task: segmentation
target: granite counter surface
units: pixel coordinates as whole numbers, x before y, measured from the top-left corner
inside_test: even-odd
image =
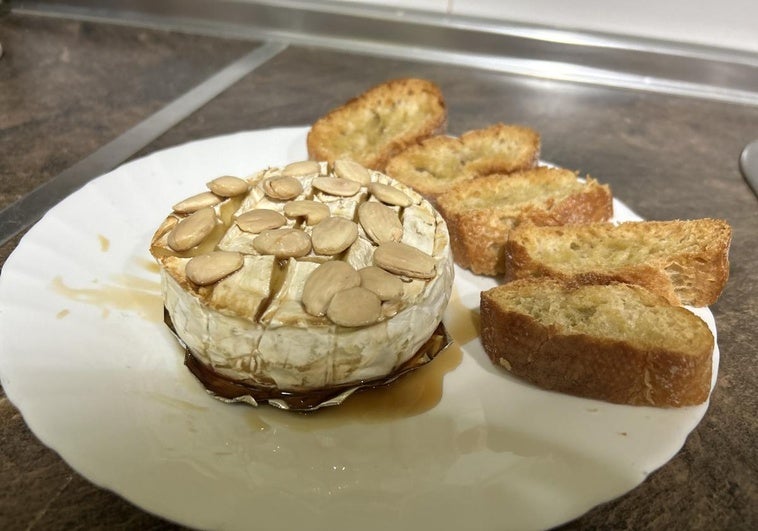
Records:
[[[459,133],[499,121],[524,124],[541,131],[544,159],[588,174],[611,185],[614,194],[646,219],[721,217],[734,227],[730,280],[720,300],[711,307],[718,326],[721,360],[718,381],[704,419],[690,435],[682,451],[633,491],[565,525],[565,529],[757,529],[758,525],[758,397],[756,391],[758,344],[758,303],[754,265],[758,260],[758,202],[740,175],[737,162],[741,147],[758,137],[758,108],[642,92],[533,79],[457,67],[348,54],[305,47],[289,47],[142,150],[136,157],[190,140],[243,130],[306,124],[372,85],[393,77],[414,76],[430,78],[442,88],[449,106],[449,132]],[[196,36],[91,23],[38,18],[13,14],[0,18],[0,37],[5,53],[0,62],[0,207],[7,206],[256,46],[255,42]],[[19,413],[0,391],[0,514],[0,529],[172,529],[178,526],[150,515],[88,482],[33,436]],[[17,237],[0,249],[0,266],[19,242]]]

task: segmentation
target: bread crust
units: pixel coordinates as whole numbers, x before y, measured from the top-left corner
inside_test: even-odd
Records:
[[[457,138],[449,136],[435,136],[405,150],[390,160],[387,165],[386,174],[413,188],[430,200],[434,200],[437,196],[461,182],[496,173],[509,173],[534,167],[539,160],[540,146],[540,135],[535,131],[525,126],[499,123],[485,128],[469,131]]]
[[[729,262],[728,255],[731,242],[731,228],[724,220],[706,218],[693,220],[627,222],[615,225],[609,223],[567,226],[561,228],[522,226],[511,231],[504,250],[506,281],[532,277],[550,277],[564,279],[585,284],[619,282],[640,285],[662,296],[671,304],[701,307],[714,303],[722,292],[729,276]],[[588,262],[570,253],[541,258],[534,255],[530,249],[536,247],[538,240],[543,250],[548,237],[552,241],[577,239],[597,247],[603,246],[606,241],[623,241],[633,237],[637,250],[659,249],[642,260],[618,265],[606,264],[598,260]],[[697,246],[685,252],[666,248],[668,239],[673,242],[687,236],[696,239]]]
[[[416,144],[422,140],[444,132],[447,124],[447,109],[442,93],[438,86],[428,80],[412,78],[402,78],[388,81],[373,87],[329,112],[314,123],[307,136],[308,157],[313,160],[333,162],[339,159],[350,159],[376,171],[384,171],[388,160],[408,147]]]
[[[437,197],[437,207],[448,224],[455,263],[477,274],[496,276],[505,273],[505,244],[512,229],[522,224],[547,225],[558,225],[607,221],[614,215],[611,189],[589,177],[583,185],[579,183],[574,172],[555,168],[540,167],[506,175],[493,175],[463,182]],[[530,190],[533,195],[516,204],[508,203],[506,208],[501,200],[508,200],[512,190],[518,186]],[[473,208],[469,205],[471,198],[486,197],[489,204]]]
[[[532,316],[498,304],[496,289],[510,289],[504,285],[481,293],[481,339],[486,353],[494,364],[507,370],[512,374],[543,389],[620,404],[663,407],[679,407],[700,404],[707,400],[710,391],[712,364],[713,338],[704,322],[684,308],[669,306],[670,312],[682,312],[688,323],[702,338],[696,350],[686,352],[663,348],[651,348],[628,341],[615,340],[598,334],[577,333],[544,323]],[[548,285],[556,280],[546,279],[521,281],[535,283],[535,297],[539,296],[540,282]],[[658,300],[654,304],[668,306],[666,300],[647,293]],[[574,285],[564,282],[565,289],[570,290]],[[669,334],[682,333],[682,330],[669,330]]]

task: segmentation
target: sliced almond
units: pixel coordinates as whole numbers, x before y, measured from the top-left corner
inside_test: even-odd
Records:
[[[345,197],[350,197],[356,194],[360,191],[361,185],[355,181],[334,177],[318,177],[313,179],[312,184],[313,188],[314,188],[330,195]]]
[[[407,207],[414,203],[412,200],[407,194],[396,188],[390,185],[374,182],[369,185],[368,191],[381,202],[391,205],[403,207]]]
[[[314,251],[319,254],[332,256],[340,253],[348,248],[358,238],[358,229],[355,223],[345,218],[332,216],[319,223],[313,228],[311,236]]]
[[[265,180],[262,185],[264,193],[270,198],[278,200],[288,200],[293,199],[303,192],[303,187],[300,181],[292,177],[286,176],[277,176]]]
[[[173,215],[169,215],[163,222],[156,231],[154,235],[151,243],[155,244],[165,235],[175,227],[179,220],[180,219]]]
[[[372,292],[362,287],[354,287],[336,293],[332,298],[327,310],[327,317],[336,324],[347,327],[358,327],[370,325],[378,321],[382,315],[382,307],[381,302],[378,296]]]
[[[376,266],[367,266],[358,271],[361,278],[361,287],[365,288],[374,293],[383,301],[395,300],[401,298],[403,294],[403,283],[400,278]]]
[[[306,311],[311,315],[320,316],[324,315],[333,296],[340,291],[359,286],[361,281],[361,277],[356,270],[346,263],[341,261],[329,261],[319,265],[310,275],[303,286],[302,302]]]
[[[207,183],[206,186],[215,194],[222,197],[234,197],[246,193],[249,189],[249,184],[246,180],[232,176],[221,176]]]
[[[243,213],[236,218],[235,222],[240,229],[246,232],[253,233],[259,233],[265,230],[275,229],[281,227],[286,224],[286,217],[275,211],[268,209],[255,209]]]
[[[212,252],[194,257],[187,262],[185,269],[185,273],[188,279],[197,285],[204,286],[212,284],[239,270],[242,266],[244,262],[243,255],[237,252],[217,251]]]
[[[320,174],[321,170],[321,165],[316,161],[307,160],[291,163],[284,167],[281,173],[282,176],[296,177],[316,174]]]
[[[293,218],[304,217],[307,225],[316,225],[325,219],[330,216],[330,210],[328,206],[317,201],[309,200],[299,200],[287,202],[284,206],[284,213],[286,217]]]
[[[279,228],[281,229],[268,230],[264,231],[253,240],[253,246],[255,250],[264,255],[273,255],[278,258],[301,257],[307,255],[311,249],[311,241],[307,234],[300,230],[288,228]]]
[[[379,244],[390,241],[401,241],[403,233],[403,226],[399,219],[397,212],[381,203],[372,201],[361,204],[358,210],[358,217],[360,222],[366,233],[375,243]]]
[[[168,235],[167,242],[170,248],[179,252],[189,250],[202,242],[213,230],[217,222],[217,217],[214,209],[210,207],[206,207],[195,212],[180,221]]]
[[[371,181],[370,173],[365,167],[358,163],[350,160],[336,160],[333,165],[334,173],[341,178],[357,182],[363,186],[368,186]]]
[[[223,198],[211,192],[203,192],[184,199],[172,207],[174,212],[182,214],[189,214],[197,211],[203,208],[213,206],[223,201]]]
[[[397,242],[388,242],[380,245],[374,253],[373,259],[375,265],[385,270],[398,275],[421,279],[430,279],[434,277],[436,261],[433,257],[413,247],[403,243]]]

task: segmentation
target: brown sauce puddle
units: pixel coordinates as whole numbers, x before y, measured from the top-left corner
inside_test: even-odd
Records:
[[[434,408],[442,400],[444,376],[460,365],[463,355],[458,343],[454,342],[432,361],[386,386],[361,390],[355,393],[339,406],[327,407],[313,412],[299,413],[280,411],[267,412],[266,417],[293,429],[301,431],[311,431],[329,428],[349,423],[368,424],[375,424],[419,415]],[[248,418],[248,424],[259,430],[267,429],[268,425],[257,411],[253,410]]]

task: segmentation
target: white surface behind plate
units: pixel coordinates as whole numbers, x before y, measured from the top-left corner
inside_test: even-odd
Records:
[[[424,10],[433,13],[471,16],[503,21],[550,26],[565,30],[594,31],[625,36],[651,38],[666,41],[710,46],[758,53],[758,33],[754,24],[758,19],[758,2],[751,0],[661,0],[654,2],[643,2],[632,0],[576,0],[570,1],[550,0],[426,0],[419,2],[413,0],[336,0],[345,2],[396,8],[400,13],[402,9]]]
[[[706,405],[675,410],[619,406],[544,392],[511,377],[488,362],[477,338],[459,336],[463,352],[460,364],[444,376],[444,392],[438,405],[411,417],[397,412],[404,404],[383,406],[384,418],[369,410],[360,415],[342,415],[340,407],[325,415],[301,416],[266,408],[225,405],[210,398],[182,364],[182,352],[163,323],[158,281],[147,250],[152,233],[173,202],[201,190],[208,179],[221,174],[245,175],[266,166],[304,158],[305,127],[249,132],[195,142],[137,160],[97,179],[59,205],[29,232],[6,263],[0,278],[0,377],[8,397],[16,404],[34,433],[88,479],[119,494],[148,511],[194,527],[233,529],[393,529],[472,529],[546,528],[572,519],[597,504],[629,491],[675,454],[706,411]],[[462,330],[478,307],[480,291],[494,285],[494,280],[456,269],[456,300],[445,316],[450,330]],[[634,214],[617,202],[617,218],[634,219]],[[698,312],[715,331],[711,313],[704,309]]]

